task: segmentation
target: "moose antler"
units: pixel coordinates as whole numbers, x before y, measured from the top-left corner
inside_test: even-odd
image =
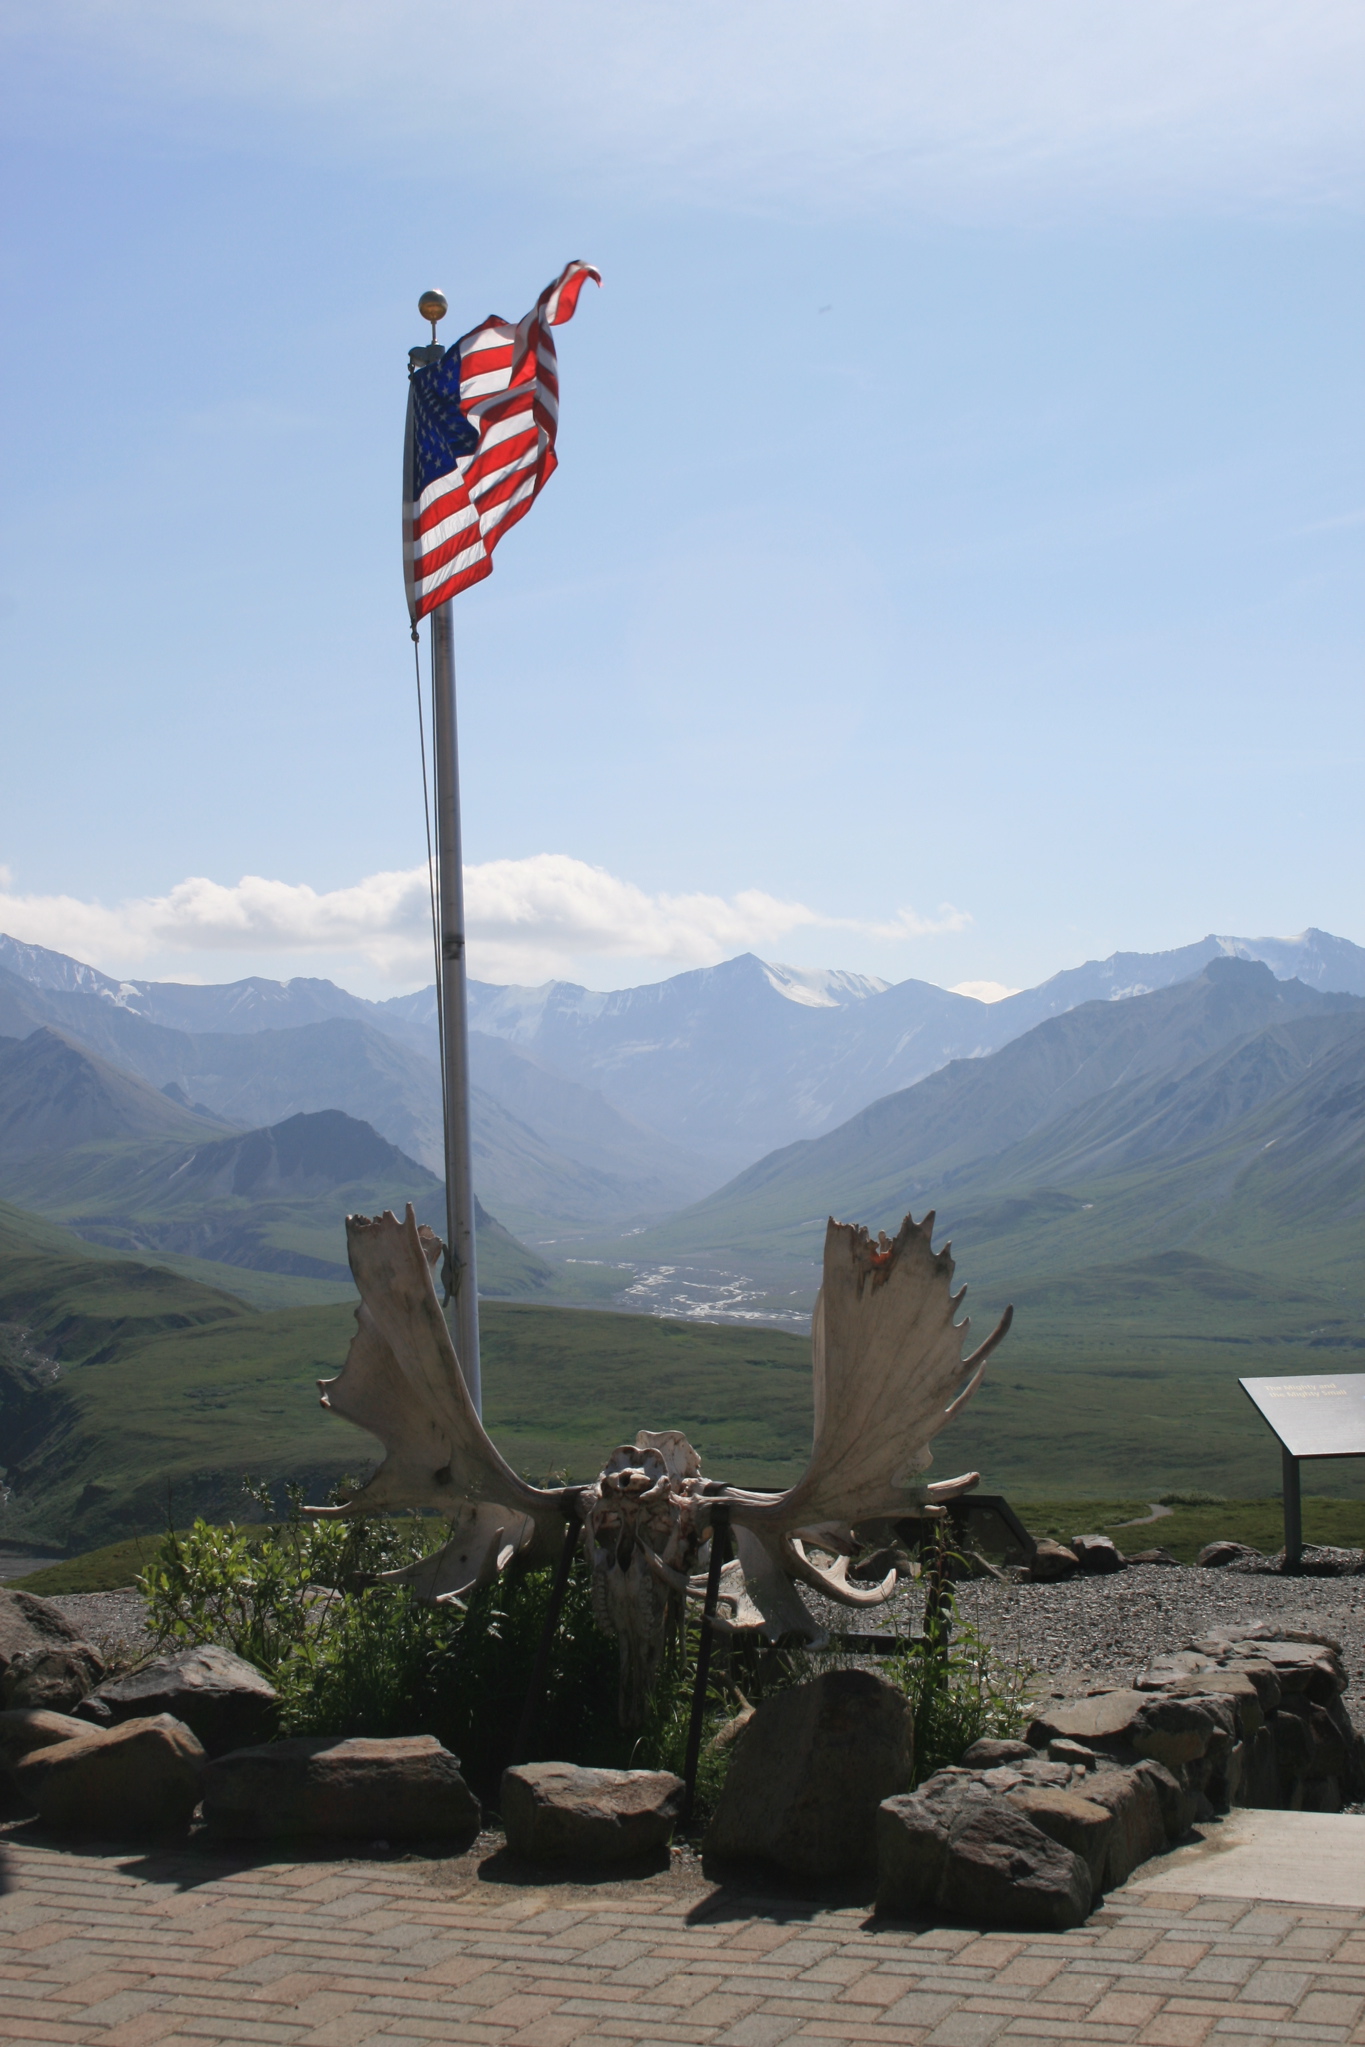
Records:
[[[978,1473],[926,1486],[917,1477],[933,1461],[929,1444],[978,1389],[987,1359],[1010,1328],[1013,1310],[1008,1307],[995,1330],[965,1361],[961,1354],[970,1319],[953,1320],[967,1289],[950,1290],[955,1264],[948,1245],[936,1254],[932,1247],[933,1211],[918,1225],[907,1215],[893,1241],[882,1232],[874,1244],[867,1228],[828,1221],[822,1283],[812,1319],[815,1423],[811,1460],[796,1486],[774,1498],[726,1488],[732,1519],[764,1532],[850,1528],[857,1523],[929,1509],[978,1483]]]
[[[931,1441],[977,1390],[987,1358],[1009,1329],[1012,1310],[969,1358],[960,1356],[969,1321],[954,1321],[966,1289],[952,1293],[953,1259],[932,1249],[933,1214],[917,1225],[907,1216],[894,1240],[830,1220],[825,1238],[824,1280],[812,1323],[815,1423],[811,1460],[798,1484],[776,1497],[705,1480],[695,1451],[678,1430],[645,1431],[613,1453],[594,1485],[550,1490],[528,1485],[498,1455],[469,1399],[431,1275],[444,1247],[408,1207],[403,1224],[392,1215],[347,1218],[348,1254],[361,1297],[355,1337],[338,1378],[319,1382],[323,1404],[379,1437],[387,1454],[373,1478],[340,1508],[309,1508],[313,1514],[355,1515],[404,1508],[435,1509],[451,1520],[452,1536],[440,1553],[384,1577],[430,1600],[459,1600],[513,1563],[547,1564],[557,1552],[566,1516],[582,1519],[584,1549],[592,1568],[594,1612],[620,1643],[622,1721],[638,1722],[658,1668],[667,1624],[703,1586],[695,1571],[719,1507],[728,1511],[737,1557],[723,1575],[723,1625],[820,1641],[825,1632],[797,1594],[798,1581],[840,1605],[864,1607],[882,1603],[896,1587],[894,1570],[875,1588],[852,1587],[847,1574],[860,1523],[943,1511],[941,1502],[977,1484],[976,1473],[925,1485]]]
[[[472,1406],[431,1275],[445,1247],[430,1229],[418,1226],[410,1203],[402,1224],[388,1211],[375,1220],[359,1214],[346,1219],[348,1257],[362,1301],[356,1311],[357,1330],[339,1376],[318,1382],[322,1404],[380,1438],[387,1453],[372,1479],[340,1507],[308,1507],[312,1515],[346,1517],[410,1508],[436,1510],[452,1521],[453,1536],[440,1552],[400,1571],[382,1574],[385,1581],[408,1584],[424,1600],[456,1600],[493,1578],[517,1555],[527,1563],[553,1561],[564,1526],[562,1494],[527,1485],[500,1457]]]

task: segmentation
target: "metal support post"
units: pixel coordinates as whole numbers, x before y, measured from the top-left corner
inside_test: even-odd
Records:
[[[713,1511],[711,1526],[711,1551],[702,1617],[684,1773],[685,1789],[683,1821],[688,1823],[692,1816],[706,1700],[714,1616],[718,1605],[722,1573],[729,1551],[729,1506],[718,1505]]]
[[[1299,1460],[1290,1454],[1288,1449],[1282,1448],[1282,1483],[1285,1543],[1285,1567],[1294,1570],[1300,1562],[1303,1544]]]
[[[444,1144],[447,1216],[447,1248],[443,1277],[447,1298],[454,1301],[455,1344],[465,1382],[476,1413],[481,1414],[481,1374],[477,1291],[476,1212],[472,1175],[466,961],[452,599],[431,613],[431,654],[440,967],[438,995],[443,1026],[445,1123]]]

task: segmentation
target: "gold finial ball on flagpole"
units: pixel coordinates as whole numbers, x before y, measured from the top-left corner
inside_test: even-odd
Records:
[[[448,302],[444,294],[438,290],[427,290],[420,296],[418,303],[419,314],[430,323],[432,331],[432,342],[436,342],[436,326],[448,310]]]

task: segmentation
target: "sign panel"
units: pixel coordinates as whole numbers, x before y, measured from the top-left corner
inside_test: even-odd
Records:
[[[1340,1374],[1328,1377],[1242,1378],[1239,1383],[1292,1457],[1311,1458],[1365,1455],[1365,1374]]]

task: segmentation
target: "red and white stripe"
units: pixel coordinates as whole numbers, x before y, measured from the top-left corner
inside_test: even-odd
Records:
[[[479,434],[478,448],[404,507],[405,562],[410,612],[414,623],[449,598],[492,573],[492,553],[503,533],[521,518],[558,464],[554,449],[558,415],[558,376],[552,328],[572,318],[585,280],[602,281],[597,269],[581,261],[572,261],[543,293],[532,311],[515,325],[494,316],[460,340],[461,409]]]

